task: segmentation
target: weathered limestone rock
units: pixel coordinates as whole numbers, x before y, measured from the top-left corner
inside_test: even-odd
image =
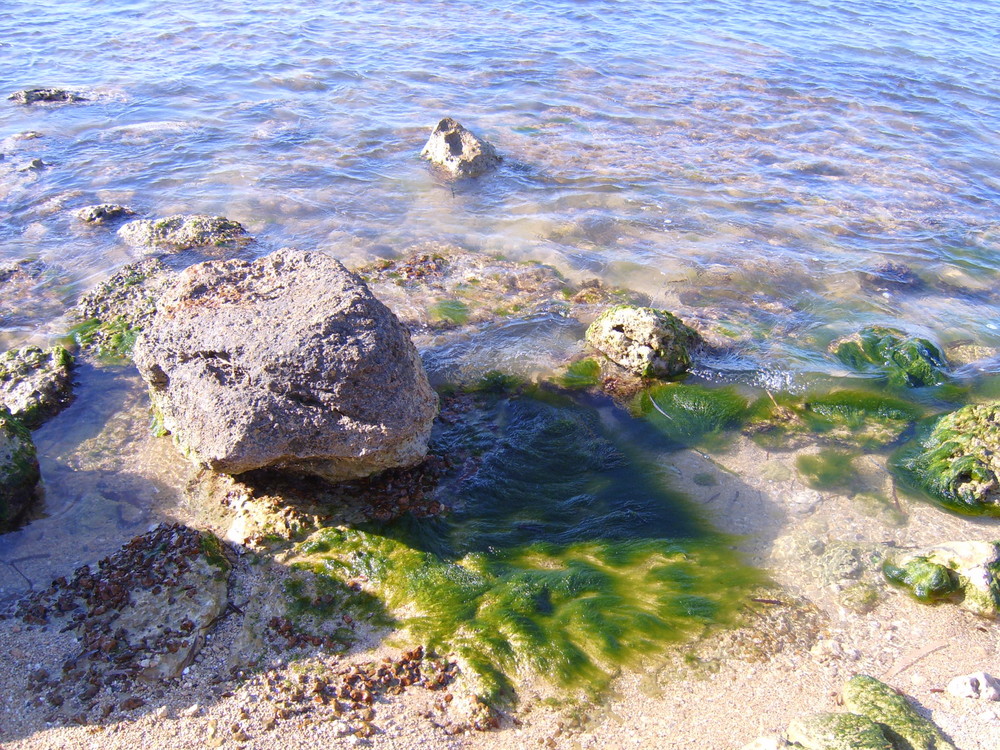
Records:
[[[10,410],[11,414],[32,430],[68,405],[72,399],[71,369],[73,358],[63,347],[59,346],[44,350],[36,346],[30,346],[15,350],[11,350],[0,356],[0,403]]]
[[[174,253],[193,248],[225,248],[238,247],[252,240],[240,223],[223,217],[202,215],[175,215],[158,219],[130,221],[118,230],[118,235],[126,244],[149,253]]]
[[[898,748],[911,748],[915,750],[957,750],[931,721],[922,717],[903,696],[884,683],[865,675],[857,675],[848,681],[843,692],[845,707],[852,712],[866,717],[879,724],[887,738]]]
[[[37,88],[19,91],[10,95],[8,99],[19,104],[53,103],[86,101],[86,98],[76,92],[55,88]]]
[[[821,713],[795,719],[788,725],[787,736],[789,741],[808,750],[893,750],[892,746],[887,740],[877,724],[870,719],[856,714]]]
[[[1000,680],[984,672],[973,673],[973,674],[955,677],[948,683],[947,692],[957,697],[963,697],[988,701],[1000,701]]]
[[[919,599],[944,598],[953,594],[959,606],[981,616],[992,618],[1000,617],[1000,543],[967,541],[946,543],[907,554],[885,565],[884,572],[890,581],[909,587]],[[920,596],[919,586],[936,588],[940,593],[936,597]],[[924,582],[928,575],[935,581],[941,581],[937,586]]]
[[[691,362],[688,348],[700,340],[698,334],[669,312],[652,308],[621,305],[611,308],[603,313],[591,324],[586,333],[587,342],[614,362],[639,376],[669,378],[682,374],[689,368]]]
[[[80,209],[75,212],[76,218],[83,222],[91,224],[103,224],[135,215],[135,213],[131,208],[116,204],[97,204],[99,205],[88,206]]]
[[[502,160],[492,145],[476,136],[452,118],[444,118],[438,123],[421,153],[421,156],[448,170],[456,177],[475,177],[496,167]]]
[[[34,446],[29,431],[4,408],[0,408],[0,533],[9,530],[21,516],[36,500],[36,487],[40,477],[39,469]]]
[[[415,465],[423,459],[438,402],[408,335],[397,319],[358,279],[335,260],[323,254],[284,249],[256,261],[207,262],[190,267],[179,275],[176,285],[160,299],[155,317],[136,343],[134,357],[166,429],[173,433],[182,450],[198,463],[222,473],[237,474],[266,467],[315,474],[334,481],[366,476],[390,467]]]

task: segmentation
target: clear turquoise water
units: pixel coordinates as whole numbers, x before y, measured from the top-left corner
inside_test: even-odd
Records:
[[[0,257],[39,257],[57,269],[48,283],[58,298],[5,323],[10,341],[48,330],[61,307],[131,255],[109,232],[82,231],[68,210],[102,200],[127,202],[145,215],[213,211],[241,220],[261,239],[260,252],[286,245],[323,249],[352,262],[400,252],[412,243],[432,239],[554,263],[569,273],[638,286],[656,302],[695,316],[700,310],[683,302],[683,289],[707,290],[709,304],[776,303],[775,320],[758,320],[770,361],[791,369],[836,369],[822,350],[826,339],[866,321],[896,323],[947,343],[961,338],[997,346],[1000,167],[1000,6],[991,2],[479,2],[232,2],[211,10],[196,2],[6,2],[0,10],[4,91],[52,85],[85,90],[91,103],[49,107],[1,106]],[[495,143],[508,159],[500,173],[466,184],[448,185],[417,156],[429,130],[440,116],[453,115]],[[928,285],[918,293],[873,293],[859,288],[856,272],[887,260],[907,263]],[[52,164],[38,173],[14,169],[36,156]],[[30,129],[44,137],[22,142],[11,137]]]

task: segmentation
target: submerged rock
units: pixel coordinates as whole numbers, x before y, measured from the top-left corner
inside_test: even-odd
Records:
[[[987,404],[969,405],[941,417],[927,434],[895,459],[896,468],[906,477],[949,508],[968,513],[1000,513],[1000,401]]]
[[[636,375],[643,377],[671,378],[683,374],[690,367],[691,361],[688,349],[700,341],[699,335],[671,313],[653,308],[618,305],[605,311],[591,324],[586,333],[587,342],[614,362]]]
[[[7,409],[0,407],[0,533],[9,530],[36,500],[36,489],[40,476],[35,449],[30,433],[27,428],[11,415]]]
[[[870,326],[847,338],[836,341],[831,345],[831,350],[840,361],[856,371],[878,373],[886,378],[891,387],[919,387],[939,385],[948,381],[948,363],[939,348],[926,339],[910,336],[896,329],[879,326]]]
[[[988,701],[1000,701],[1000,680],[984,672],[979,672],[973,674],[955,677],[948,683],[947,692],[957,697],[962,697]]]
[[[7,99],[20,104],[51,103],[74,102],[87,101],[87,99],[78,93],[62,89],[54,88],[37,88],[35,89],[28,89],[16,92],[10,95]]]
[[[831,713],[822,713],[795,719],[789,725],[787,732],[788,740],[793,743],[792,747],[800,747],[806,750],[894,750],[876,723],[867,717],[850,713],[841,714]]]
[[[166,429],[173,433],[182,450],[198,464],[231,475],[266,467],[313,474],[335,481],[366,476],[390,467],[414,465],[424,458],[437,403],[415,349],[402,325],[357,277],[328,255],[284,249],[257,261],[206,262],[182,271],[174,287],[160,300],[155,317],[136,343],[134,357]]]
[[[884,261],[869,269],[858,272],[860,286],[867,291],[882,293],[886,292],[915,291],[923,287],[923,281],[907,265],[890,261]]]
[[[118,230],[118,236],[127,244],[150,253],[173,253],[196,248],[225,248],[242,246],[252,239],[240,223],[220,216],[196,215],[175,215],[158,219],[130,221]]]
[[[848,681],[843,692],[844,705],[849,711],[866,717],[879,725],[894,748],[906,748],[910,750],[957,750],[932,722],[918,714],[906,698],[884,683],[865,675],[857,675]]]
[[[457,177],[475,177],[496,167],[502,160],[492,145],[476,136],[452,118],[444,118],[438,123],[422,151],[421,156],[446,169]]]
[[[946,543],[907,554],[887,563],[883,569],[887,578],[894,583],[908,587],[920,601],[954,598],[961,607],[984,617],[996,618],[1000,613],[1000,543],[970,541]]]
[[[0,402],[18,419],[31,429],[36,428],[47,418],[59,412],[73,400],[71,370],[73,358],[63,347],[57,346],[44,350],[34,345],[16,350],[10,350],[0,357]]]
[[[78,210],[74,214],[78,220],[91,224],[103,224],[125,218],[135,215],[135,211],[128,207],[116,204],[100,204],[82,208]]]

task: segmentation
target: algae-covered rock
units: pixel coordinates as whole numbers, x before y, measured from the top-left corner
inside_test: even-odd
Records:
[[[947,362],[939,348],[926,339],[909,336],[900,330],[879,326],[869,326],[849,338],[836,341],[831,345],[831,349],[839,360],[856,371],[877,373],[885,377],[890,385],[896,387],[918,387],[939,385],[948,381]]]
[[[896,584],[908,588],[919,601],[929,602],[949,598],[959,590],[959,584],[957,579],[949,568],[931,561],[923,556],[915,556],[898,565],[887,561],[882,569],[887,579]]]
[[[421,156],[446,169],[457,177],[475,177],[492,169],[501,163],[502,159],[491,144],[479,138],[456,121],[450,118],[444,118],[438,123],[422,151]]]
[[[35,448],[28,429],[10,414],[6,408],[0,407],[0,532],[8,531],[36,500],[36,487],[40,477]]]
[[[633,400],[633,411],[645,417],[673,441],[686,445],[702,444],[706,442],[718,442],[726,431],[738,428],[748,413],[748,401],[732,387],[708,387],[697,385],[675,384],[660,384],[647,389]]]
[[[57,103],[87,101],[85,97],[78,93],[58,88],[36,88],[18,91],[10,95],[8,99],[16,103],[26,105],[40,103]]]
[[[90,224],[100,225],[133,216],[135,213],[131,208],[117,204],[99,204],[78,209],[74,214],[78,220]]]
[[[982,616],[994,618],[1000,615],[1000,543],[990,542],[967,541],[945,543],[910,553],[887,563],[883,571],[890,581],[908,587],[922,602],[953,596],[961,607]]]
[[[38,427],[45,419],[52,416],[69,404],[73,397],[71,373],[73,358],[63,347],[57,346],[44,350],[36,346],[30,346],[15,350],[10,350],[0,357],[0,402],[9,409],[12,415],[31,429]]]
[[[848,681],[843,692],[844,705],[849,711],[866,717],[880,726],[895,750],[957,750],[931,721],[922,717],[905,698],[887,685],[867,675],[857,675]]]
[[[638,376],[666,378],[675,377],[687,371],[691,363],[689,349],[700,341],[699,335],[670,312],[653,308],[619,305],[605,311],[591,324],[586,333],[587,342],[614,362]]]
[[[961,512],[996,514],[1000,513],[1000,401],[987,404],[970,405],[941,417],[925,435],[895,458],[895,468],[902,473],[904,478],[923,489],[945,506]]]
[[[175,215],[157,219],[130,221],[118,230],[118,236],[127,244],[148,253],[174,253],[193,248],[212,249],[240,247],[252,239],[240,223],[220,216],[196,215]]]
[[[821,713],[795,719],[788,725],[787,736],[789,741],[808,750],[894,750],[889,742],[878,725],[867,717],[851,713],[838,714],[834,713]]]
[[[285,249],[253,262],[233,260],[207,262],[188,267],[159,301],[155,317],[136,342],[133,360],[150,388],[151,400],[185,454],[200,465],[231,475],[266,467],[315,474],[334,481],[366,476],[395,466],[412,466],[424,459],[438,403],[410,337],[398,320],[360,280],[329,255]]]

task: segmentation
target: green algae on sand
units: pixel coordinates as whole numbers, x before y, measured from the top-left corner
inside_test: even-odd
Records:
[[[647,389],[633,401],[632,408],[635,413],[643,416],[672,441],[685,446],[704,445],[715,447],[724,444],[726,432],[740,427],[751,412],[747,399],[731,387],[709,387],[700,385],[664,384]]]
[[[692,516],[683,498],[666,489],[659,469],[645,463],[636,444],[603,424],[598,411],[577,401],[540,392],[516,397],[483,393],[476,396],[476,407],[455,424],[438,426],[434,448],[463,459],[462,470],[439,485],[437,499],[451,509],[446,515],[427,518],[407,516],[391,524],[321,529],[298,545],[290,563],[343,581],[357,580],[397,618],[405,633],[439,652],[455,653],[482,696],[492,702],[511,697],[520,678],[539,674],[561,688],[600,689],[619,666],[631,664],[713,624],[731,622],[749,587],[760,581],[760,574],[740,563],[729,539],[713,533]]]

